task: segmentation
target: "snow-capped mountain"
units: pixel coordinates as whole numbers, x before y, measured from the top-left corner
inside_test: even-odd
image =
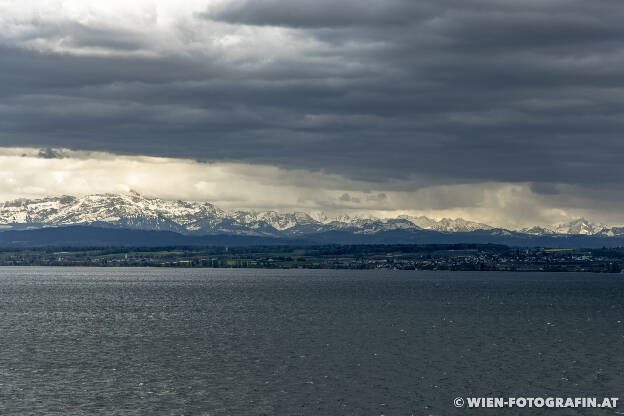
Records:
[[[607,237],[620,236],[624,235],[624,227],[610,227],[604,224],[599,224],[593,223],[584,218],[581,218],[565,223],[560,223],[545,227],[537,227],[537,226],[520,230],[520,232],[533,235],[576,235],[599,236]]]
[[[391,219],[351,216],[345,215],[333,218],[321,213],[282,213],[274,211],[253,212],[249,211],[225,211],[207,202],[175,201],[144,197],[135,192],[122,194],[100,194],[81,197],[64,196],[30,200],[22,199],[0,203],[0,229],[25,229],[74,225],[95,225],[108,227],[166,231],[195,235],[224,234],[271,237],[300,237],[329,232],[345,232],[355,235],[366,235],[396,231],[421,231],[426,230],[444,233],[486,232],[492,235],[507,235],[515,232],[459,218],[435,220],[427,217],[401,216]],[[624,235],[624,228],[609,228],[603,225],[596,225],[582,218],[568,223],[541,228],[537,227],[521,230],[522,234],[537,235],[595,235],[607,237]]]
[[[558,234],[575,234],[590,235],[594,235],[608,228],[605,224],[595,224],[590,222],[584,218],[580,218],[569,223],[559,224],[551,228],[552,232]]]
[[[398,218],[407,220],[413,224],[421,228],[443,232],[467,232],[479,230],[491,230],[495,228],[489,225],[471,221],[464,220],[463,218],[452,219],[448,218],[444,218],[438,221],[429,218],[425,216],[414,217],[414,216],[403,215],[398,217]]]
[[[74,225],[79,224],[106,224],[131,228],[179,231],[193,231],[217,226],[225,217],[225,213],[211,204],[145,198],[136,193],[131,193],[120,195],[111,194],[91,195],[79,198],[68,196],[29,200],[21,199],[0,204],[0,224],[10,225],[17,228],[30,227]]]

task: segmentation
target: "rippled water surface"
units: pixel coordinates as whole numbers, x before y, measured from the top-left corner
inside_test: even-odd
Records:
[[[607,396],[624,397],[624,275],[558,274],[268,270],[35,268],[0,268],[0,415],[89,415],[356,415],[541,414],[624,414],[624,403],[616,410],[481,410],[455,409],[451,404],[455,396]]]

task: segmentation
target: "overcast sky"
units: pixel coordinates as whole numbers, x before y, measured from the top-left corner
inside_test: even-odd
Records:
[[[390,216],[404,213],[455,216],[507,226],[542,224],[584,216],[612,224],[624,224],[624,125],[624,2],[618,0],[250,0],[0,1],[0,195],[2,199],[134,189],[153,196],[207,200],[226,207],[367,212]]]

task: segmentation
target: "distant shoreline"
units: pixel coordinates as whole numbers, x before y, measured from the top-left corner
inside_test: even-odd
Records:
[[[183,246],[161,247],[52,247],[13,249],[0,249],[0,266],[102,267],[206,268],[223,269],[249,268],[254,269],[322,269],[387,270],[473,271],[546,272],[574,272],[619,273],[624,269],[624,248],[586,249],[566,249],[518,248],[489,244],[426,244],[422,245],[348,245],[282,246],[191,247]]]
[[[120,265],[109,266],[87,265],[0,265],[0,268],[5,268],[9,269],[14,268],[47,268],[70,269],[77,269],[81,268],[88,269],[160,269],[183,270],[302,270],[340,270],[344,271],[349,270],[357,270],[367,272],[395,271],[399,272],[427,272],[434,273],[441,272],[464,273],[526,273],[530,274],[553,273],[573,273],[584,274],[589,273],[607,275],[624,275],[624,270],[616,273],[604,271],[584,270],[508,270],[504,269],[498,270],[468,270],[456,269],[452,270],[446,269],[438,269],[434,270],[428,269],[424,270],[418,269],[383,269],[385,268],[373,269],[337,268],[279,268],[251,267],[244,268],[228,267],[210,267],[206,266],[192,267],[164,266],[144,266],[138,265],[134,266]]]

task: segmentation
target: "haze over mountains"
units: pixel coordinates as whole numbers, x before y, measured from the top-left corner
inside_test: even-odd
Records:
[[[460,232],[494,229],[490,226],[461,219],[443,219],[438,221],[423,217],[403,216],[393,219],[368,218],[344,215],[336,217],[329,217],[322,213],[309,214],[304,212],[282,213],[274,211],[225,211],[207,202],[175,201],[144,197],[135,192],[124,194],[107,194],[91,195],[79,198],[68,196],[30,200],[20,199],[0,204],[0,224],[15,229],[76,225],[94,225],[147,230],[170,231],[186,234],[212,234],[219,233],[275,237],[296,236],[331,230],[350,230],[357,233],[374,233],[385,230],[404,229],[424,229],[445,232]]]
[[[272,211],[225,211],[207,202],[175,201],[144,197],[135,192],[123,194],[99,194],[80,197],[64,196],[30,200],[22,199],[0,203],[0,228],[15,232],[30,230],[46,229],[46,244],[54,243],[53,229],[80,226],[83,233],[88,226],[108,229],[109,239],[111,229],[147,232],[167,232],[169,236],[176,232],[176,243],[184,242],[183,237],[192,238],[187,242],[195,244],[220,243],[215,240],[201,240],[204,236],[238,237],[241,244],[271,241],[297,241],[330,243],[429,242],[450,242],[461,241],[505,243],[519,245],[553,245],[552,240],[558,245],[577,245],[583,243],[588,246],[619,244],[619,239],[624,237],[624,227],[612,227],[592,223],[582,218],[566,224],[559,224],[548,227],[534,227],[521,230],[508,230],[459,218],[435,220],[422,216],[400,216],[395,219],[351,216],[329,217],[321,213],[308,214],[303,212],[283,213]],[[8,237],[13,234],[4,234],[4,241],[18,241],[21,237]],[[72,235],[65,232],[63,242]],[[142,234],[141,241],[149,239],[147,235]],[[157,240],[166,243],[162,234]],[[97,238],[90,236],[88,240],[96,242]]]

